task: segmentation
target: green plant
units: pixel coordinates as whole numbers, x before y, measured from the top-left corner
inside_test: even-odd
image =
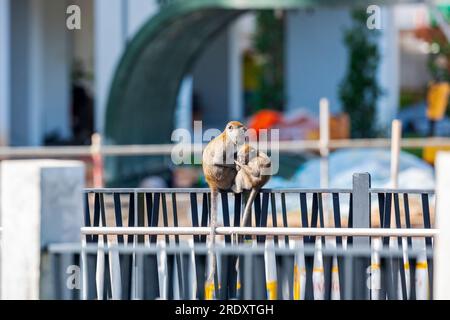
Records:
[[[378,98],[382,95],[382,91],[378,84],[377,77],[377,68],[379,63],[380,57],[376,41],[379,34],[378,30],[366,28],[367,15],[364,10],[356,10],[352,12],[352,26],[348,29],[344,31],[344,42],[348,50],[349,59],[346,74],[339,87],[339,95],[344,111],[348,113],[350,117],[351,127],[351,136],[354,138],[373,137],[377,135],[376,116],[376,107]]]
[[[254,38],[254,47],[257,53],[262,58],[261,71],[258,75],[258,88],[255,97],[255,104],[257,109],[269,108],[270,109],[281,110],[284,104],[284,16],[273,11],[262,11],[257,13],[256,18],[256,30]]]

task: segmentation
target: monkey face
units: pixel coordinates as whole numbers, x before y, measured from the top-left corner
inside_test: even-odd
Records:
[[[225,131],[226,132],[228,137],[234,144],[239,145],[245,142],[245,134],[247,130],[247,128],[241,123],[237,121],[232,121],[227,124]]]

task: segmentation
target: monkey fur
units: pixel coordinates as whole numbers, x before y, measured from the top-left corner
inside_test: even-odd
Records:
[[[271,174],[271,159],[264,153],[255,149],[248,144],[244,144],[239,150],[237,156],[237,160],[235,161],[237,172],[234,183],[231,190],[236,193],[240,193],[245,190],[251,190],[250,194],[246,203],[241,226],[246,226],[250,217],[252,204],[260,188],[266,184],[270,178]]]
[[[217,210],[218,192],[222,190],[230,190],[233,185],[237,173],[235,161],[235,155],[240,145],[244,144],[245,138],[245,133],[247,129],[243,124],[237,121],[231,121],[226,126],[224,131],[218,136],[209,142],[203,151],[202,160],[202,165],[205,179],[211,190],[211,216],[210,223],[211,231],[210,235],[211,247],[209,254],[212,267],[207,279],[207,283],[213,283],[216,266],[216,260],[212,250],[215,243],[215,230],[217,222]]]

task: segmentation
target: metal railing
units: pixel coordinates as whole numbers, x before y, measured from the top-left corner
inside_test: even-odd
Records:
[[[330,299],[399,299],[406,297],[412,300],[426,297],[428,279],[423,270],[427,260],[431,261],[432,255],[420,249],[412,249],[408,251],[408,258],[411,266],[407,271],[405,287],[399,283],[403,268],[401,263],[405,253],[401,248],[383,248],[376,250],[372,247],[337,247],[328,245],[320,248],[315,245],[296,245],[285,247],[241,244],[215,247],[214,252],[218,260],[218,271],[217,286],[209,296],[219,299],[287,299],[291,300]],[[208,265],[207,256],[209,248],[204,245],[108,246],[104,247],[56,244],[48,248],[54,262],[54,284],[59,297],[93,299],[203,299],[208,293],[208,287],[201,287],[205,282],[205,271]],[[80,291],[69,290],[65,287],[67,280],[61,270],[67,269],[68,264],[80,259],[85,261],[85,270],[83,274],[83,285]],[[382,264],[374,264],[374,254],[381,260]],[[92,284],[101,282],[104,286],[100,289]],[[104,256],[103,262],[99,264],[99,256]],[[314,261],[320,256],[320,265]],[[239,257],[239,265],[236,269],[236,262]],[[104,276],[99,281],[99,274]],[[199,285],[199,278],[204,279]]]
[[[208,265],[204,249],[210,229],[208,225],[209,213],[209,188],[169,189],[144,189],[140,188],[108,189],[86,189],[84,194],[85,208],[85,225],[81,230],[84,246],[70,260],[79,259],[83,267],[83,294],[79,296],[86,299],[134,299],[179,298],[198,299],[213,298],[228,299],[249,297],[264,299],[320,299],[355,298],[359,299],[432,298],[432,259],[433,237],[439,233],[433,227],[434,190],[371,189],[369,174],[355,174],[352,189],[262,189],[255,201],[251,227],[239,228],[243,203],[242,194],[220,193],[219,220],[222,225],[216,229],[220,245],[214,249],[224,255],[220,260],[215,284],[204,284]],[[253,281],[247,294],[241,293],[237,288],[243,285],[245,274],[244,269],[237,270],[233,267],[242,250],[247,250],[256,265],[262,266],[258,281]],[[288,264],[287,281],[276,256],[267,254],[267,246],[288,251],[291,256]],[[367,289],[366,282],[354,279],[351,290],[343,285],[346,272],[357,275],[358,279],[367,278],[367,271],[375,273],[374,288]],[[348,271],[343,257],[352,252],[365,249],[365,258],[351,257],[352,269]],[[266,250],[262,256],[259,250],[236,244],[237,235],[244,235],[247,241]],[[182,284],[186,277],[195,285],[193,291],[186,290]],[[190,252],[169,253],[183,247]],[[331,256],[326,257],[327,250],[335,250]],[[331,283],[334,291],[325,290]],[[138,250],[151,250],[145,254]],[[378,225],[372,222],[378,217]],[[334,277],[328,274],[331,269]],[[169,283],[168,278],[176,279]]]

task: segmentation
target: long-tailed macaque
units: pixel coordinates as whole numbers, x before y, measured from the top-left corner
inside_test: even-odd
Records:
[[[218,192],[222,190],[230,190],[234,182],[237,173],[235,161],[235,156],[240,145],[244,143],[245,139],[245,135],[247,128],[241,123],[237,121],[231,121],[226,126],[224,131],[218,136],[209,142],[203,151],[202,162],[203,171],[207,182],[211,190],[211,216],[210,223],[211,231],[210,236],[211,246],[211,250],[209,254],[212,265],[210,272],[207,279],[207,283],[213,283],[216,266],[216,260],[212,250],[215,243],[215,231],[217,220],[217,210]]]
[[[260,188],[266,184],[270,178],[271,174],[271,159],[263,152],[259,151],[247,144],[245,144],[239,149],[235,163],[238,171],[235,178],[235,181],[232,187],[233,192],[240,193],[245,190],[251,190],[250,194],[246,203],[242,220],[241,227],[246,226],[250,217],[252,204]]]

